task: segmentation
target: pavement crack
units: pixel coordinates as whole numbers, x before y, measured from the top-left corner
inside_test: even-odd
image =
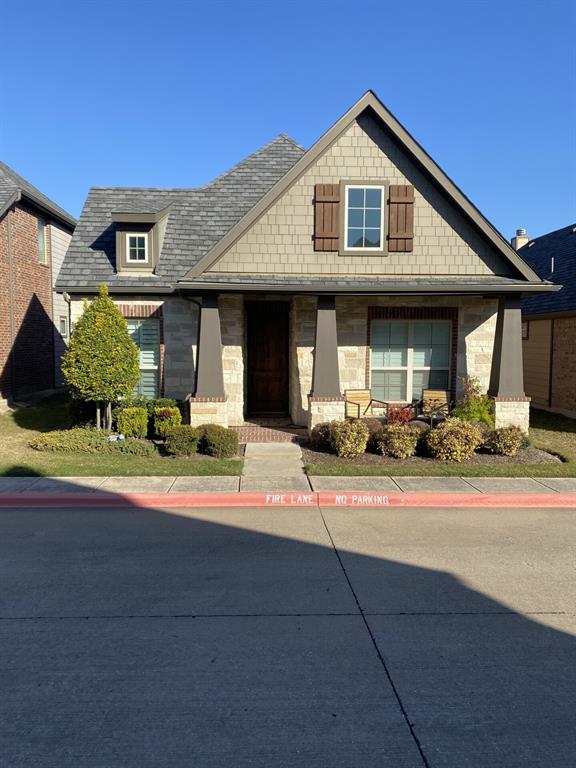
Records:
[[[319,506],[319,512],[327,534],[330,540],[336,557],[357,606],[358,610],[382,668],[391,687],[395,698],[417,749],[421,757],[422,763],[425,768],[432,768],[425,754],[422,746],[402,700],[398,689],[395,684],[385,660],[379,648],[365,614],[360,604],[359,599],[346,570],[341,557],[325,519],[321,508]]]

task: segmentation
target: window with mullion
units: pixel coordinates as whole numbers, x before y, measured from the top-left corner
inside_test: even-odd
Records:
[[[371,388],[373,397],[388,402],[409,402],[421,398],[423,389],[449,389],[450,373],[451,329],[450,321],[384,321],[374,320],[371,327]]]
[[[154,318],[127,320],[128,328],[131,337],[139,349],[140,380],[133,394],[154,398],[158,396],[159,382],[160,338],[160,331],[159,320]]]
[[[131,234],[127,235],[128,244],[127,255],[127,262],[137,262],[141,263],[147,261],[147,237],[146,232],[142,234]]]
[[[377,250],[382,247],[383,237],[383,188],[370,186],[363,187],[355,186],[346,186],[346,248],[351,249],[372,249]]]

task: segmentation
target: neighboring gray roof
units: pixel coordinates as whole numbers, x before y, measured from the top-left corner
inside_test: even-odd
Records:
[[[10,167],[0,161],[0,216],[6,208],[22,196],[37,206],[48,212],[55,218],[72,228],[76,226],[76,219],[10,168]]]
[[[544,294],[525,299],[522,303],[523,313],[530,315],[572,311],[576,312],[576,223],[534,239],[520,249],[519,253],[542,278],[553,281],[564,286],[559,292],[554,294]],[[554,261],[554,272],[551,271],[552,257]]]
[[[105,281],[112,289],[137,286],[151,290],[169,288],[215,245],[302,156],[306,150],[284,134],[279,136],[227,172],[203,187],[192,189],[118,188],[91,188],[57,280],[57,288],[68,290],[94,288]],[[159,211],[170,204],[171,208],[156,274],[134,278],[118,276],[115,272],[115,230],[111,216],[112,212],[149,213]]]

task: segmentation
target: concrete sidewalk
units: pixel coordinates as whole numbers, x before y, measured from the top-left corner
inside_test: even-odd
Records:
[[[468,494],[520,493],[539,494],[576,493],[576,478],[413,477],[363,476],[338,477],[297,475],[293,467],[286,464],[286,456],[275,464],[255,458],[243,476],[197,476],[69,477],[0,477],[0,494],[40,493],[45,494],[88,493],[143,493],[166,494],[189,493],[228,493],[254,491],[279,492],[326,492],[411,493]]]

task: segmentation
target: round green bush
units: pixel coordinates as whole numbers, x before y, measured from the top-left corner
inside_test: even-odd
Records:
[[[165,439],[165,449],[168,454],[175,456],[190,456],[196,454],[198,450],[199,438],[199,430],[189,425],[181,425],[172,428],[166,432]]]
[[[145,407],[131,407],[122,409],[118,412],[116,421],[118,433],[119,432],[127,437],[132,437],[145,438],[148,432],[148,413]]]
[[[120,453],[129,454],[142,457],[151,457],[157,454],[156,446],[153,443],[146,440],[135,438],[126,438],[125,440],[110,442],[108,443],[109,447],[107,452],[112,453],[116,452]]]
[[[331,438],[330,423],[320,423],[313,427],[311,431],[309,440],[310,446],[313,450],[324,452],[333,452],[333,447]]]
[[[516,456],[518,452],[525,442],[525,435],[519,427],[511,425],[490,431],[484,443],[485,449],[492,453],[507,456]]]
[[[383,455],[399,459],[405,459],[414,455],[419,437],[419,431],[412,428],[406,423],[393,423],[383,427],[377,441],[378,451]]]
[[[239,441],[237,432],[215,424],[206,424],[198,427],[199,436],[199,452],[217,458],[231,458],[238,454]]]
[[[168,430],[180,425],[182,420],[181,412],[178,407],[156,407],[154,410],[154,414],[153,418],[154,422],[154,433],[161,438],[164,438]]]
[[[331,439],[336,453],[339,457],[353,458],[365,452],[369,435],[369,428],[360,420],[331,421],[330,428]]]
[[[483,444],[483,432],[477,425],[455,418],[449,418],[427,433],[426,444],[431,456],[444,461],[460,462],[472,458],[477,448]]]

